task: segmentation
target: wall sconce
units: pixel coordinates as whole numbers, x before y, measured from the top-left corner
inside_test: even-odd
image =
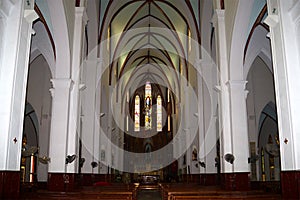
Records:
[[[94,168],[98,166],[98,163],[94,161],[92,162],[91,163],[92,168]]]
[[[235,159],[234,155],[230,154],[226,154],[224,157],[226,161],[230,163],[230,164],[234,164],[233,163]]]
[[[200,167],[206,168],[206,166],[205,162],[202,162],[200,161],[197,163],[196,164],[195,166],[198,168],[198,164],[199,163]]]
[[[74,155],[70,156],[72,155],[68,155],[66,159],[66,163],[64,164],[67,164],[72,163],[75,159],[76,157],[75,153]]]

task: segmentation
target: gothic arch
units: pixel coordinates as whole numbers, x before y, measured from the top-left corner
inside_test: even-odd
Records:
[[[56,1],[48,1],[49,9],[49,10],[51,17],[53,28],[53,36],[55,43],[56,56],[56,60],[55,73],[54,78],[68,78],[70,77],[71,69],[70,71],[71,65],[71,55],[70,57],[71,52],[71,48],[70,44],[74,43],[70,41],[72,37],[69,36],[67,18],[64,3],[62,0],[58,0]]]
[[[260,56],[264,61],[267,65],[269,69],[271,72],[273,71],[272,66],[271,52],[270,45],[270,41],[267,37],[268,31],[264,28],[260,26],[255,29],[250,41],[247,52],[245,56],[244,70],[243,71],[244,75],[243,76],[246,81],[249,72],[254,61],[257,56]]]
[[[45,27],[41,21],[37,21],[33,26],[33,30],[34,29],[36,33],[35,34],[32,38],[31,52],[30,59],[30,63],[38,56],[42,54],[43,56],[46,60],[49,66],[51,73],[52,77],[54,76],[55,72],[55,53],[52,45],[51,44],[51,39],[47,33],[47,31]]]
[[[244,54],[244,48],[246,44],[247,38],[248,23],[251,12],[252,4],[253,6],[253,1],[239,1],[234,21],[234,25],[233,26],[231,44],[227,44],[230,46],[229,59],[229,76],[230,80],[244,80],[244,76],[243,69],[244,64],[243,60]]]

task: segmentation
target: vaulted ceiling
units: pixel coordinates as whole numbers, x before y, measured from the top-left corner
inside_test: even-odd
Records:
[[[116,1],[113,0],[102,4],[106,5],[106,9],[101,8],[103,12],[100,18],[100,30],[99,39],[100,43],[105,43],[107,49],[100,54],[103,56],[109,56],[110,69],[109,78],[109,83],[113,84],[123,79],[124,85],[131,83],[127,80],[135,80],[135,83],[142,84],[146,81],[152,81],[156,83],[179,84],[179,80],[178,76],[174,76],[175,71],[188,79],[189,58],[192,48],[200,48],[192,45],[192,42],[200,44],[198,1],[193,4],[189,1],[136,0]],[[199,50],[192,49],[197,53]]]

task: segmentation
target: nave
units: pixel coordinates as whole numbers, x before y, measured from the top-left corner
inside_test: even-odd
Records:
[[[300,95],[299,91],[300,85],[300,0],[252,0],[246,1],[220,0],[19,0],[0,0],[0,199],[96,199],[198,199],[254,199],[269,198],[300,199]],[[159,180],[154,190],[146,190],[146,185],[135,185],[141,176]],[[92,186],[99,180],[106,182],[106,186]],[[176,180],[177,184],[168,185]]]

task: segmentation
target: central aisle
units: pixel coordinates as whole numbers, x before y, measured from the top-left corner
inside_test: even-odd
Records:
[[[140,190],[138,193],[137,199],[140,200],[162,200],[160,191],[156,190]]]

